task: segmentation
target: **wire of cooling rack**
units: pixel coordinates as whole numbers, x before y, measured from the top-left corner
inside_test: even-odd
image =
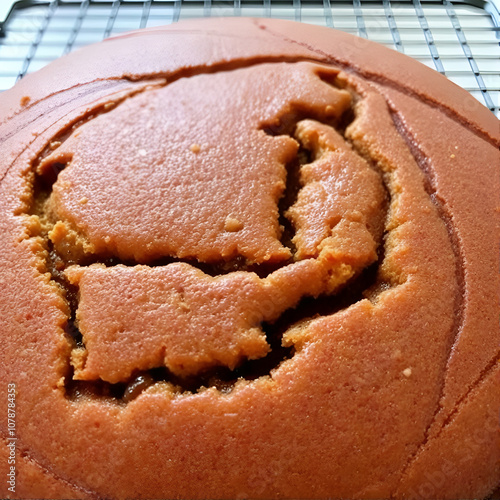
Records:
[[[120,4],[120,0],[115,0],[112,5],[111,11],[107,21],[106,27],[103,35],[103,39],[109,37],[113,28],[114,23],[117,15]]]
[[[325,24],[327,27],[334,28],[332,12],[332,8],[331,5],[330,0],[323,0],[323,4],[324,14]]]
[[[36,70],[60,56],[87,44],[127,30],[172,23],[186,18],[223,16],[268,17],[286,19],[335,28],[373,40],[413,57],[443,74],[468,91],[495,113],[499,115],[500,69],[498,64],[500,31],[498,9],[491,0],[243,0],[23,0],[13,3],[8,15],[0,25],[0,91],[7,89],[26,74]]]
[[[435,65],[435,69],[439,72],[444,75],[445,73],[444,67],[440,59],[438,51],[435,44],[431,29],[429,27],[428,22],[422,7],[420,0],[413,0],[414,7],[427,44]]]
[[[383,0],[384,11],[389,27],[395,48],[400,52],[404,51],[402,42],[400,34],[397,26],[392,8],[389,0]]]
[[[368,35],[365,24],[360,0],[353,0],[354,13],[355,13],[357,27],[359,36],[363,37],[364,38],[368,38]]]
[[[69,53],[74,45],[76,38],[81,28],[82,23],[88,9],[90,3],[89,0],[84,0],[81,4],[78,14],[76,17],[74,24],[67,41],[63,51],[63,54]]]
[[[492,99],[477,65],[462,29],[458,18],[452,4],[449,0],[444,0],[444,4],[446,8],[447,12],[462,48],[463,52],[469,63],[472,71],[476,79],[478,86],[483,94],[486,104],[490,109],[494,109],[494,104]]]

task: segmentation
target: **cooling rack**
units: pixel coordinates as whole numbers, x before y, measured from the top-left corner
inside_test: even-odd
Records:
[[[464,88],[499,116],[500,76],[499,51],[500,27],[498,8],[492,0],[355,0],[349,1],[327,0],[123,0],[23,0],[15,2],[0,1],[0,91],[9,88],[27,73],[37,70],[60,56],[83,46],[124,31],[173,23],[183,19],[198,17],[243,16],[281,18],[334,28],[373,40],[412,57],[433,68]]]

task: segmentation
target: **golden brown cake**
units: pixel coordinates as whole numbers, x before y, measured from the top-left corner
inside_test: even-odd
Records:
[[[200,20],[125,34],[71,54],[30,75],[0,97],[0,277],[1,385],[2,399],[1,498],[169,499],[240,498],[449,499],[486,498],[500,483],[500,398],[498,262],[499,121],[471,96],[435,72],[399,53],[334,30],[274,20]]]

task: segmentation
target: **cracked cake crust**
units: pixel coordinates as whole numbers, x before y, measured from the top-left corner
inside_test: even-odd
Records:
[[[0,325],[9,334],[2,352],[3,384],[17,383],[18,497],[43,497],[323,498],[442,498],[485,497],[500,481],[498,326],[494,316],[498,278],[492,279],[498,231],[496,206],[498,121],[478,104],[468,106],[467,94],[415,62],[394,53],[401,65],[384,63],[386,50],[341,33],[278,21],[230,20],[194,22],[129,34],[106,42],[107,52],[86,70],[72,71],[83,56],[91,57],[97,46],[66,58],[22,82],[0,99],[0,140],[6,155],[0,160],[2,231]],[[126,221],[117,233],[103,234],[114,225],[99,218],[113,203],[92,212],[93,204],[111,169],[90,160],[105,132],[136,106],[150,114],[154,96],[189,88],[199,80],[212,82],[222,101],[228,97],[223,83],[244,74],[243,82],[270,74],[273,79],[265,93],[249,87],[244,102],[270,95],[278,84],[316,75],[295,99],[283,92],[277,101],[287,113],[255,108],[258,120],[244,125],[271,149],[261,164],[252,161],[252,175],[274,164],[276,179],[268,176],[256,195],[269,188],[268,206],[260,200],[252,210],[262,218],[237,213],[238,203],[222,206],[216,222],[205,221],[200,230],[217,227],[212,239],[189,240],[194,226],[184,235],[172,223],[166,233],[160,223],[154,248],[132,232],[120,242],[130,211],[116,209],[113,221]],[[123,312],[118,306],[132,274],[140,276],[152,296],[165,275],[166,288],[160,302],[171,303],[170,287],[183,289],[172,304],[190,314],[225,289],[237,318],[246,320],[253,337],[242,336],[233,322],[227,330],[241,346],[231,349],[215,335],[194,352],[186,337],[193,320],[175,330],[186,333],[174,347],[159,347],[166,363],[133,361],[138,351],[119,348],[114,325],[109,343],[99,330],[100,318],[117,318],[146,323],[125,300]],[[200,166],[208,141],[187,135],[182,155]],[[119,350],[103,355],[99,371],[86,365],[99,341]],[[234,125],[238,137],[242,115],[235,105],[217,116]],[[151,40],[159,41],[142,61],[122,57]],[[307,110],[319,93],[306,92],[317,84],[328,90],[334,101],[317,101],[314,114]],[[222,156],[237,165],[243,150],[221,146]],[[262,294],[274,289],[279,305],[263,309]],[[269,239],[241,238],[250,227],[256,236],[267,223]],[[219,234],[237,246],[213,248]],[[161,327],[153,327],[147,339],[165,338]],[[98,299],[112,285],[117,299]],[[175,57],[162,61],[163,43]],[[94,187],[86,193],[83,188],[86,177]],[[131,148],[141,152],[140,141],[131,141]],[[219,198],[238,184],[230,181]],[[225,321],[215,315],[214,330]],[[255,151],[246,133],[248,154]],[[240,312],[254,302],[255,310]],[[210,324],[199,316],[208,333]],[[113,152],[111,139],[104,146]]]

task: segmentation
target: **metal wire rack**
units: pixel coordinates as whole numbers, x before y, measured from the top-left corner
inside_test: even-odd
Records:
[[[500,26],[498,9],[492,0],[344,0],[106,0],[21,0],[0,11],[0,28],[0,91],[10,88],[17,79],[40,68],[60,56],[83,46],[124,31],[173,23],[183,19],[199,17],[237,16],[268,17],[286,19],[335,28],[375,41],[408,55],[437,70],[468,91],[499,116],[500,76],[499,55]]]

